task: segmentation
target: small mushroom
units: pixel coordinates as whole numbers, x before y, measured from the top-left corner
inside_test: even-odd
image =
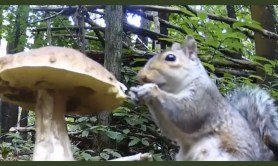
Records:
[[[13,103],[22,107],[25,109],[34,110],[36,115],[36,139],[34,151],[33,160],[74,160],[71,150],[71,146],[67,131],[65,119],[65,114],[77,114],[81,115],[88,114],[94,114],[103,111],[108,111],[112,110],[121,104],[126,97],[121,83],[117,81],[115,77],[102,66],[96,62],[90,59],[78,51],[68,48],[48,46],[41,48],[6,56],[0,58],[0,98],[5,101]]]

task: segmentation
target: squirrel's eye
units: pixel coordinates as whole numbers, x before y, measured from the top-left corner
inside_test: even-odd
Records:
[[[172,54],[168,54],[165,58],[166,61],[175,61],[176,60],[176,56]]]

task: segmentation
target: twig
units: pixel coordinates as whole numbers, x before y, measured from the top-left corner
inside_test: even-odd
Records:
[[[125,7],[125,8],[130,9],[141,9],[147,11],[153,11],[164,12],[175,13],[179,13],[186,14],[179,9],[180,8],[172,7],[161,6],[155,5],[128,5],[126,6]]]
[[[92,20],[89,15],[87,10],[84,11],[85,16],[86,16],[84,21],[86,22],[93,27],[97,27],[101,30],[104,31],[104,29],[101,29],[101,27],[92,21]],[[105,41],[99,30],[95,29],[93,29],[96,35],[100,41],[103,48],[105,47]]]
[[[62,20],[59,18],[58,18],[61,23],[66,29],[70,34],[72,37],[76,45],[79,45],[79,43],[74,39],[73,34],[69,29],[63,22],[63,20]],[[78,28],[79,30],[79,27]]]
[[[29,9],[34,12],[43,11],[54,12],[58,12],[63,9],[63,8],[59,7],[33,7]],[[87,9],[88,11],[92,11],[99,8],[103,8],[105,6],[101,5],[84,5]],[[74,13],[78,7],[79,6],[69,6],[68,8],[64,8],[65,13],[66,12],[67,13]]]
[[[165,35],[155,32],[142,28],[137,27],[129,24],[125,22],[124,23],[124,31],[129,31],[135,34],[137,34],[142,36],[146,36],[152,39],[152,40],[156,40],[163,41],[167,43],[172,43],[168,41],[165,41],[159,38],[170,38],[166,35]]]
[[[35,128],[33,127],[11,127],[9,130],[9,132],[18,132],[16,131],[21,132],[35,132]]]
[[[161,25],[167,26],[166,27],[174,29],[179,31],[184,34],[186,34],[186,31],[182,28],[167,21],[163,19],[159,18],[159,23],[160,21]],[[145,13],[139,10],[135,10],[131,11],[128,12],[131,12],[140,16],[148,20],[153,21],[153,16],[151,14]]]
[[[278,37],[278,34],[272,32],[265,29],[259,29],[248,25],[244,25],[241,27],[246,28],[253,31],[258,33],[270,39],[276,39],[277,41]],[[212,14],[206,13],[207,17],[212,20],[223,22],[227,24],[232,25],[235,23],[240,22],[237,20],[232,18],[220,16]],[[196,15],[197,15],[198,11],[195,10],[189,7],[186,8],[188,9]],[[250,36],[251,35],[247,32],[242,32],[244,33],[248,36]],[[238,28],[237,30],[239,30]]]
[[[54,34],[51,36],[56,37],[73,37],[71,36],[76,37],[78,36],[75,34],[72,35],[68,34]],[[85,35],[85,39],[99,41],[97,37]]]
[[[249,70],[248,71],[246,70],[247,71],[243,70],[239,70],[228,68],[215,68],[215,73],[229,73],[234,75],[247,77],[251,75],[251,74],[255,74],[257,72]]]
[[[188,6],[186,7],[188,11],[189,11],[193,14],[189,14],[184,12],[178,8],[174,7],[169,7],[153,5],[128,5],[124,7],[127,9],[140,9],[150,11],[154,11],[165,12],[182,14],[186,16],[191,17],[195,15],[199,12],[193,9]],[[271,39],[278,39],[278,34],[272,32],[265,29],[260,29],[256,28],[246,25],[243,26],[243,28],[246,28],[255,32],[259,33],[264,36]],[[227,24],[231,25],[237,22],[239,22],[238,20],[226,17],[220,16],[219,16],[212,14],[206,13],[207,17],[212,20],[223,22]],[[31,8],[31,10],[36,11],[59,11],[62,9],[60,8]],[[84,7],[86,7],[88,11],[92,11],[98,8],[103,8],[103,6],[99,5],[88,5]],[[67,11],[73,11],[76,7],[74,6],[69,9],[64,9]],[[245,34],[250,37],[251,34],[244,31]]]
[[[67,30],[67,29],[72,30],[77,30],[80,28],[77,26],[72,26],[70,27],[66,27],[68,28],[62,27],[52,27],[51,30],[52,31]],[[45,27],[41,28],[37,28],[32,30],[33,31],[40,32],[41,31],[45,31],[48,29]],[[83,27],[86,29],[104,29],[102,27],[98,27],[95,26],[91,27]]]
[[[33,24],[44,21],[51,19],[63,13],[64,11],[63,7],[62,10],[57,13],[54,14],[48,17],[44,18],[40,20],[35,21],[28,24]]]
[[[135,155],[129,156],[127,156],[115,159],[109,160],[110,161],[141,161],[148,160],[152,159],[152,155],[149,153],[140,153]]]

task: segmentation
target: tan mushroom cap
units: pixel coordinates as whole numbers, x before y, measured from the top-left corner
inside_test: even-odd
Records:
[[[27,109],[34,110],[36,102],[37,90],[40,89],[49,89],[58,90],[62,93],[69,94],[67,105],[67,113],[74,113],[83,114],[96,113],[102,111],[108,111],[113,109],[120,105],[124,100],[126,96],[120,87],[120,84],[113,75],[100,64],[90,59],[80,52],[70,48],[50,46],[32,50],[27,52],[23,52],[12,55],[8,55],[0,58],[0,98],[4,100],[15,104]]]

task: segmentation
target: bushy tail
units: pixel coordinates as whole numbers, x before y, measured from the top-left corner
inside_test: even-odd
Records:
[[[230,102],[240,113],[244,118],[246,118],[250,125],[250,127],[253,131],[273,152],[278,159],[278,116],[277,109],[275,106],[274,101],[266,91],[261,89],[257,87],[257,88],[242,87],[235,90],[227,97]]]

